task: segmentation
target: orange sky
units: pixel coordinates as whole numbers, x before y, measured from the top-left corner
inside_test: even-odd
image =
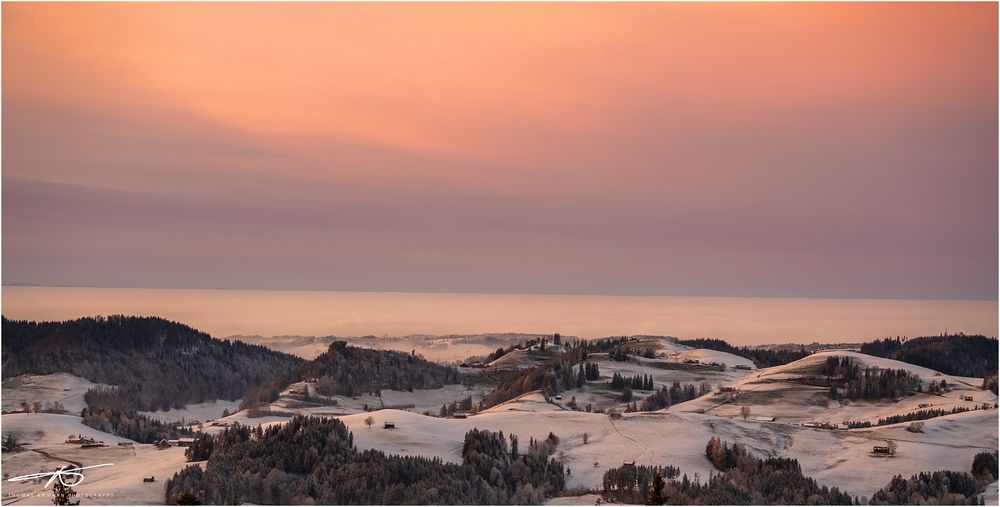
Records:
[[[225,202],[234,191],[300,227],[300,214],[349,221],[348,211],[324,209],[323,196],[335,195],[347,209],[400,207],[385,217],[360,217],[349,247],[326,229],[304,226],[295,239],[309,248],[358,249],[337,264],[346,267],[368,256],[359,242],[376,249],[404,242],[413,250],[414,272],[495,261],[496,222],[508,220],[508,209],[486,202],[468,220],[440,232],[442,215],[412,213],[425,207],[421,195],[515,202],[544,209],[553,198],[549,224],[515,219],[501,227],[564,235],[578,249],[600,250],[602,233],[631,228],[648,237],[669,229],[671,241],[636,242],[628,252],[602,251],[536,288],[525,274],[526,291],[591,291],[561,282],[638,253],[647,272],[664,256],[688,270],[713,270],[714,263],[729,264],[720,249],[773,259],[774,253],[743,234],[794,214],[802,217],[779,242],[782,252],[809,249],[815,238],[797,229],[817,227],[834,240],[859,245],[835,262],[866,277],[892,263],[888,292],[895,296],[995,297],[996,289],[976,284],[973,273],[996,273],[996,210],[996,175],[997,6],[991,3],[963,4],[49,4],[3,4],[4,195],[27,196],[17,185],[65,185],[101,191],[160,195],[164,200]],[[28,210],[5,205],[5,262],[9,276],[33,280],[88,269],[106,252],[95,245],[88,256],[36,264],[37,252],[82,245],[52,222],[14,222]],[[745,292],[774,277],[769,270],[790,264],[812,274],[830,260],[820,253],[778,263],[732,287],[720,280],[698,288],[666,267],[655,287],[644,286],[637,271],[609,276],[627,292]],[[929,235],[961,241],[974,237],[989,255],[973,258],[938,250],[903,263],[889,245],[872,252],[866,244],[888,226],[910,247]],[[132,233],[138,224],[111,224],[84,203],[72,215],[94,215],[79,225],[113,238]],[[254,240],[246,230],[222,245],[205,238],[174,237],[161,251],[182,240],[198,239],[223,262]],[[623,214],[589,214],[575,205],[632,195]],[[454,234],[479,239],[483,249],[450,255],[434,246]],[[375,226],[402,216],[429,231],[405,238]],[[177,278],[137,273],[175,270],[155,261],[134,267],[137,286]],[[437,289],[418,276],[402,288],[360,278],[342,288]],[[723,213],[703,224],[662,224],[657,217]],[[905,212],[932,197],[953,204],[946,213]],[[495,286],[491,273],[472,270],[461,275],[479,290]],[[532,234],[509,237],[563,262]],[[547,260],[529,259],[520,264],[530,272],[552,270]],[[810,292],[822,277],[772,291]],[[833,292],[868,294],[875,289],[861,282]],[[175,215],[166,208],[151,212],[153,224]],[[660,200],[679,203],[674,209],[634,202]],[[928,269],[935,273],[922,283],[904,281]],[[874,201],[899,198],[890,212]],[[236,272],[215,283],[238,286]],[[310,257],[309,270],[323,270],[326,265]],[[961,281],[935,292],[935,286],[958,277]],[[733,213],[754,224],[730,224]],[[599,227],[574,234],[582,222]],[[32,198],[56,200],[55,190]],[[136,249],[129,259],[152,253]]]

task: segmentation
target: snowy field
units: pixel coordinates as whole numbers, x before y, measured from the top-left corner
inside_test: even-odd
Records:
[[[203,422],[220,418],[225,410],[235,414],[239,409],[240,400],[231,401],[225,400],[216,400],[218,401],[198,404],[190,404],[181,409],[172,409],[167,411],[141,412],[143,414],[151,418],[166,422],[189,422],[196,420]]]
[[[51,414],[7,414],[2,416],[3,435],[14,433],[27,450],[3,455],[3,473],[5,478],[52,470],[68,464],[87,466],[109,463],[114,465],[85,471],[85,483],[75,487],[82,505],[141,504],[164,504],[164,481],[185,466],[184,449],[176,447],[160,450],[149,444],[134,444],[129,447],[120,447],[116,443],[132,441],[84,426],[78,416]],[[51,488],[43,489],[44,484],[30,482],[10,482],[5,480],[2,487],[3,505],[52,505]],[[67,444],[67,437],[81,435],[106,443],[108,447],[82,449],[79,444]],[[156,481],[146,484],[142,478],[152,476]]]
[[[4,380],[2,386],[2,410],[8,412],[21,410],[21,403],[26,402],[30,404],[37,402],[44,404],[60,403],[67,412],[78,415],[86,405],[82,397],[89,389],[99,386],[86,379],[67,373],[57,373],[47,375],[24,375]]]

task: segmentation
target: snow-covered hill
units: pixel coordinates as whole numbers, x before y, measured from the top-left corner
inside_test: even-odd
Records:
[[[568,487],[598,488],[606,470],[626,462],[678,466],[685,475],[707,478],[714,470],[705,456],[705,445],[712,436],[743,444],[756,455],[797,458],[805,474],[828,486],[836,486],[858,496],[869,496],[896,476],[943,469],[968,470],[975,453],[998,450],[997,409],[978,410],[925,420],[922,433],[907,432],[907,423],[855,430],[814,428],[808,423],[871,420],[928,407],[946,408],[997,403],[997,395],[979,388],[982,380],[943,375],[930,369],[849,351],[823,351],[786,365],[763,369],[737,369],[735,365],[750,365],[748,360],[725,353],[685,347],[665,338],[645,337],[627,345],[638,350],[653,349],[652,358],[632,355],[623,361],[611,361],[606,354],[592,354],[587,360],[599,364],[601,378],[560,394],[562,399],[545,400],[540,392],[532,392],[463,419],[431,417],[420,413],[471,395],[477,400],[490,387],[484,383],[471,388],[455,384],[441,389],[406,392],[382,390],[382,396],[336,397],[337,405],[297,408],[293,394],[310,390],[308,381],[287,386],[284,397],[271,407],[279,413],[257,418],[244,411],[216,422],[258,425],[282,424],[294,413],[340,417],[350,428],[359,449],[379,449],[392,454],[431,456],[458,463],[465,433],[474,427],[518,435],[522,440],[546,438],[550,432],[561,438],[556,455],[570,470]],[[116,446],[121,439],[83,426],[78,416],[47,414],[6,414],[2,419],[4,436],[13,431],[30,450],[3,456],[4,473],[19,474],[54,468],[65,460],[116,464],[92,473],[80,493],[113,492],[115,497],[93,498],[85,503],[162,503],[163,480],[184,466],[183,449],[157,450],[150,445]],[[939,395],[919,393],[897,399],[833,401],[825,388],[802,384],[801,378],[816,373],[830,356],[849,356],[862,365],[906,369],[926,383],[945,379],[951,389]],[[621,408],[620,392],[608,387],[612,374],[652,376],[657,387],[675,382],[711,384],[713,393],[655,412],[626,413],[617,421],[602,413],[569,410],[568,401],[575,397],[579,407],[591,402],[595,409]],[[111,447],[88,450],[64,442],[68,435],[80,433],[107,442]],[[551,351],[529,350],[508,358],[508,364],[538,365]],[[887,438],[897,443],[897,454],[890,458],[872,456],[873,445],[883,445]],[[32,492],[37,485],[18,484],[4,487],[4,491]],[[28,497],[18,503],[29,504],[49,503],[48,497]],[[741,406],[752,410],[747,421],[740,416]],[[141,478],[156,475],[157,483],[143,483]],[[736,393],[719,393],[719,387],[732,387]],[[208,432],[222,431],[223,425],[205,427]],[[4,385],[5,405],[8,390],[22,386]],[[636,391],[636,400],[648,393]],[[63,385],[67,379],[52,377]],[[365,404],[376,411],[364,412]],[[384,408],[403,405],[408,409]]]

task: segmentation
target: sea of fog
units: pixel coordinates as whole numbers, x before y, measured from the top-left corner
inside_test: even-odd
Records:
[[[159,316],[182,322],[218,337],[237,335],[279,335],[336,336],[434,334],[468,334],[508,332],[559,333],[587,338],[617,335],[650,334],[677,336],[681,338],[716,337],[738,344],[805,342],[855,342],[879,337],[936,335],[946,331],[997,335],[997,301],[671,297],[360,292],[202,290],[37,287],[5,286],[2,290],[2,312],[8,319],[63,320],[82,316],[119,314]]]

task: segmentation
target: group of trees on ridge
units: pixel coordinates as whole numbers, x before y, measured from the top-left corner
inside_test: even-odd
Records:
[[[556,396],[563,391],[582,386],[586,381],[595,380],[601,376],[596,363],[582,364],[574,371],[575,366],[586,361],[590,354],[606,352],[627,341],[628,337],[617,337],[597,340],[580,340],[569,343],[563,342],[564,351],[531,368],[506,373],[506,378],[501,378],[496,388],[484,396],[481,402],[481,408],[488,408],[539,389],[548,398]]]
[[[413,353],[369,349],[351,346],[342,340],[331,344],[327,351],[314,359],[270,380],[246,395],[240,408],[252,408],[278,399],[280,391],[289,385],[310,378],[317,378],[316,391],[322,395],[337,395],[352,396],[368,392],[379,392],[383,389],[410,391],[417,389],[435,389],[450,384],[461,383],[464,379],[456,368],[429,361]]]
[[[923,389],[919,376],[915,375],[904,369],[886,369],[875,367],[867,367],[863,368],[850,356],[829,356],[824,363],[821,373],[825,378],[824,383],[830,387],[830,396],[835,399],[846,398],[851,400],[866,399],[898,398]]]

